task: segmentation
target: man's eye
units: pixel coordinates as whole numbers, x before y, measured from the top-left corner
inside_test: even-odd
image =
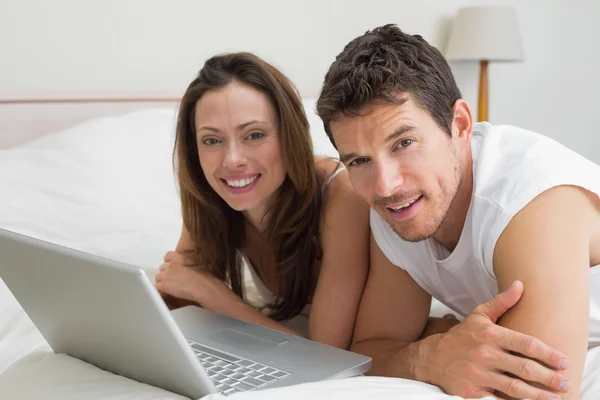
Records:
[[[206,145],[210,146],[211,145],[215,145],[219,143],[219,140],[215,138],[207,138],[202,141],[203,144]]]
[[[349,163],[349,166],[357,166],[364,163],[368,161],[368,159],[363,157],[364,158],[357,158],[353,160],[353,161]]]
[[[406,147],[413,143],[415,141],[412,139],[407,139],[409,138],[401,140],[398,144],[398,147]]]
[[[252,132],[254,133],[249,134],[247,138],[252,140],[256,140],[261,138],[265,135],[263,133],[259,132]]]

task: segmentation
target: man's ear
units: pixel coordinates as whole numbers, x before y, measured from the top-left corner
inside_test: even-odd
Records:
[[[468,144],[470,140],[474,123],[470,107],[467,102],[462,99],[458,99],[454,104],[452,109],[454,116],[452,126],[452,134],[453,138],[464,141]]]

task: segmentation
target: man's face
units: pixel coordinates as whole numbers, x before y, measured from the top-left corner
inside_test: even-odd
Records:
[[[377,101],[361,110],[360,116],[340,116],[330,123],[331,130],[342,160],[349,170],[350,179],[356,192],[370,204],[392,227],[397,234],[406,241],[417,242],[432,236],[441,225],[457,192],[462,176],[455,138],[439,127],[428,111],[416,105],[409,95],[401,95],[409,100],[400,105]]]

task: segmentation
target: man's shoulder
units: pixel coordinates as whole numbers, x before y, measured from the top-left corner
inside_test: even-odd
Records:
[[[514,216],[540,194],[556,186],[569,185],[581,186],[596,194],[600,193],[600,183],[597,178],[600,174],[600,166],[590,161],[554,140],[537,133],[511,126],[493,126],[489,124],[477,124],[474,130],[472,146],[473,152],[473,180],[474,184],[472,206],[473,219],[472,224],[472,236],[474,240],[474,250],[480,253],[485,264],[491,265],[496,241]]]
[[[509,203],[531,191],[542,190],[561,184],[573,183],[583,176],[589,175],[591,171],[600,172],[600,166],[588,160],[555,140],[535,132],[509,125],[491,125],[487,123],[477,123],[474,128],[472,141],[474,195],[487,200],[503,208],[510,207]]]

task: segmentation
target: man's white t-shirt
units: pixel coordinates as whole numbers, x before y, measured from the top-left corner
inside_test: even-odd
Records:
[[[432,238],[416,243],[406,242],[399,237],[378,213],[371,209],[370,224],[376,242],[387,258],[395,265],[405,270],[428,293],[464,317],[471,313],[475,307],[492,299],[499,292],[492,262],[496,242],[513,216],[538,195],[553,187],[561,185],[576,185],[600,195],[600,166],[588,160],[551,139],[532,132],[511,126],[493,126],[487,123],[479,123],[474,126],[471,145],[473,160],[473,195],[463,230],[457,246],[451,253]],[[600,266],[590,267],[590,345],[600,344]]]

